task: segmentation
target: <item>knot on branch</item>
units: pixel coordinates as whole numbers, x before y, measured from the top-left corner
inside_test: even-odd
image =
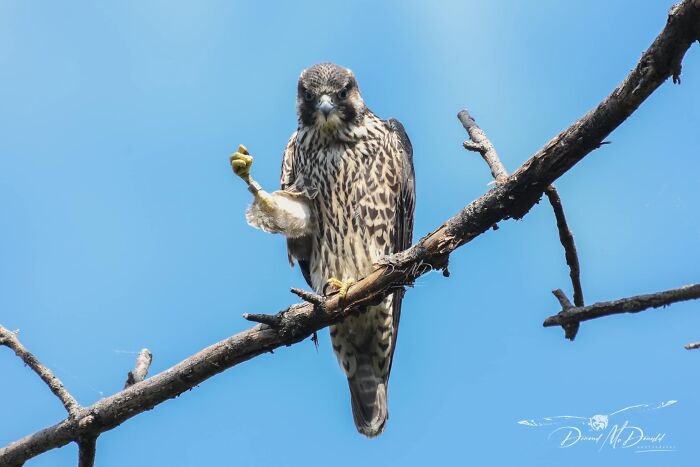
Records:
[[[569,314],[567,312],[574,307],[570,300],[560,288],[552,291],[553,294],[557,299],[562,307],[562,311],[556,315],[550,317],[545,320],[544,326],[551,326],[558,325],[562,327],[565,333],[565,338],[572,341],[575,339],[580,326],[579,322],[568,319]]]
[[[94,426],[96,421],[96,417],[91,413],[90,413],[78,419],[78,428],[82,431],[88,431]]]

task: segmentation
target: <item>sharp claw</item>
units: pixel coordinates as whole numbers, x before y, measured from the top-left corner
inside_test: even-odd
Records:
[[[338,295],[341,300],[345,299],[347,295],[348,290],[355,282],[352,278],[344,282],[334,277],[328,279],[326,284],[334,287],[338,289]]]
[[[243,145],[239,145],[238,151],[231,155],[229,159],[234,173],[245,181],[249,183],[250,179],[250,170],[253,163],[253,157],[248,152],[247,148]]]

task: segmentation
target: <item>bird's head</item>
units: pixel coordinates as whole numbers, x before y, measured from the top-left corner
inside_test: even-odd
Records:
[[[303,71],[299,79],[297,102],[297,109],[300,122],[307,126],[316,126],[327,129],[336,129],[356,123],[365,110],[365,105],[360,93],[356,80],[351,70],[331,63],[321,63],[313,66]]]

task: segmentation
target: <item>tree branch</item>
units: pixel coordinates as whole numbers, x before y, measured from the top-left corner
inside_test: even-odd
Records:
[[[87,436],[82,438],[78,441],[79,449],[79,458],[78,467],[93,467],[95,459],[96,445],[97,436]]]
[[[574,304],[577,306],[584,306],[583,292],[580,280],[580,268],[578,256],[573,235],[568,226],[560,197],[554,185],[549,185],[545,191],[554,211],[559,233],[560,241],[565,250],[565,256],[567,264],[570,269],[570,276],[574,293]]]
[[[482,157],[489,167],[496,183],[502,183],[508,176],[507,171],[498,156],[494,146],[486,136],[482,129],[478,126],[473,118],[466,109],[458,112],[458,118],[467,132],[471,141],[464,141],[463,146],[468,150],[480,153]]]
[[[583,292],[580,280],[580,269],[578,255],[573,235],[568,226],[560,196],[554,185],[551,185],[546,188],[545,193],[549,200],[555,215],[560,241],[565,251],[565,258],[569,269],[574,295],[574,304],[577,306],[584,306]],[[565,337],[573,342],[579,330],[579,322],[564,324]],[[566,309],[562,300],[562,296],[567,301],[570,308],[572,306],[565,294],[559,289],[554,291],[555,296],[560,300],[564,309]]]
[[[572,232],[568,226],[560,196],[554,185],[550,185],[544,190],[554,211],[561,244],[564,248],[566,261],[570,271],[570,276],[574,293],[574,302],[576,306],[584,306],[583,293],[580,280],[580,269],[578,256]],[[497,183],[502,183],[507,179],[508,174],[497,153],[494,146],[466,109],[458,112],[458,118],[467,132],[471,140],[463,143],[464,147],[469,150],[479,152],[488,165]],[[573,340],[578,332],[578,322],[567,326],[566,332],[567,338]]]
[[[341,305],[337,294],[328,297],[323,308],[309,303],[296,304],[279,313],[281,323],[275,328],[261,324],[214,344],[165,371],[81,410],[75,419],[70,418],[19,440],[0,450],[0,464],[19,464],[41,453],[77,440],[82,436],[98,434],[113,428],[134,416],[184,392],[226,369],[281,346],[296,343],[322,328],[339,321],[365,304],[376,300],[402,284],[408,284],[431,269],[445,268],[450,253],[489,229],[499,221],[509,218],[522,218],[541,197],[546,187],[602,143],[603,139],[633,113],[644,100],[671,75],[678,76],[681,59],[693,41],[700,37],[700,0],[686,0],[671,10],[666,26],[627,78],[597,107],[554,138],[501,184],[496,186],[409,249],[391,256],[371,274],[350,287]]]
[[[563,310],[567,310],[571,308],[574,306],[564,292],[560,289],[557,289],[552,291],[552,293],[557,299],[562,307]]]
[[[74,417],[80,408],[79,404],[65,388],[61,381],[31,353],[21,344],[14,333],[0,325],[0,344],[8,347],[28,366],[40,377],[53,393],[61,401],[70,417]]]
[[[152,354],[149,349],[145,348],[139,352],[137,357],[134,370],[129,371],[124,388],[126,388],[136,383],[144,380],[149,370],[152,360]]]
[[[586,306],[578,307],[563,306],[562,311],[545,319],[543,326],[547,327],[556,326],[565,326],[610,315],[628,313],[636,313],[651,308],[656,308],[669,305],[676,302],[700,298],[700,284],[695,284],[651,294],[640,295],[607,302],[601,302]]]

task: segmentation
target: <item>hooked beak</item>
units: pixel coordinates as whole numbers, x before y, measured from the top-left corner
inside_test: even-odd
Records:
[[[335,107],[330,97],[330,96],[324,94],[320,98],[317,104],[317,108],[324,116],[327,120],[329,114]]]

